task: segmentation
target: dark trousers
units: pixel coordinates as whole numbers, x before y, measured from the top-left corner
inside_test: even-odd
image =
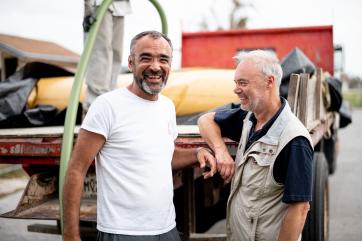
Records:
[[[173,229],[169,231],[169,232],[158,235],[129,235],[116,234],[106,233],[98,231],[97,240],[98,241],[181,241],[179,234],[176,228]]]

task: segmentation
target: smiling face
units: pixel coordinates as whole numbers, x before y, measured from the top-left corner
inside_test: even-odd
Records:
[[[135,94],[143,98],[152,100],[157,99],[158,95],[163,89],[167,82],[171,67],[172,49],[168,42],[162,37],[156,39],[146,35],[142,38],[138,39],[134,47],[134,50],[129,57],[128,62],[129,69],[133,72],[135,85],[132,89],[135,93]]]
[[[239,64],[236,70],[234,79],[235,83],[234,93],[237,94],[240,100],[240,108],[246,111],[257,112],[262,110],[264,104],[268,97],[267,85],[266,76],[261,73],[256,67],[254,62],[250,61],[244,61]]]

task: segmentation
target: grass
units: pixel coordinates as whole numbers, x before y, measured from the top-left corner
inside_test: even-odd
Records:
[[[362,107],[362,89],[352,89],[343,92],[343,98],[348,101],[351,107]]]
[[[20,169],[16,170],[8,172],[1,174],[0,173],[0,178],[15,178],[28,177],[28,175],[23,169]]]

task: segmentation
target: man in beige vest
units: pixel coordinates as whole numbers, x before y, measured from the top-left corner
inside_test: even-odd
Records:
[[[243,241],[265,240],[270,241],[295,241],[299,239],[305,222],[311,200],[313,147],[309,133],[303,125],[291,111],[287,101],[279,95],[279,87],[282,75],[282,70],[277,58],[271,53],[261,50],[257,50],[241,54],[235,74],[235,86],[234,91],[240,99],[240,108],[208,113],[199,118],[200,132],[214,152],[217,160],[219,174],[228,182],[232,180],[227,210],[227,230],[228,240]],[[240,142],[234,162],[223,141],[222,135]]]

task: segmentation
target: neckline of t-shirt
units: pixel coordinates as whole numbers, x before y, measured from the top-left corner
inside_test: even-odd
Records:
[[[142,98],[138,96],[132,92],[126,87],[124,87],[123,90],[125,94],[132,98],[136,99],[145,103],[154,104],[154,103],[158,103],[161,97],[160,93],[157,100],[149,100]]]

